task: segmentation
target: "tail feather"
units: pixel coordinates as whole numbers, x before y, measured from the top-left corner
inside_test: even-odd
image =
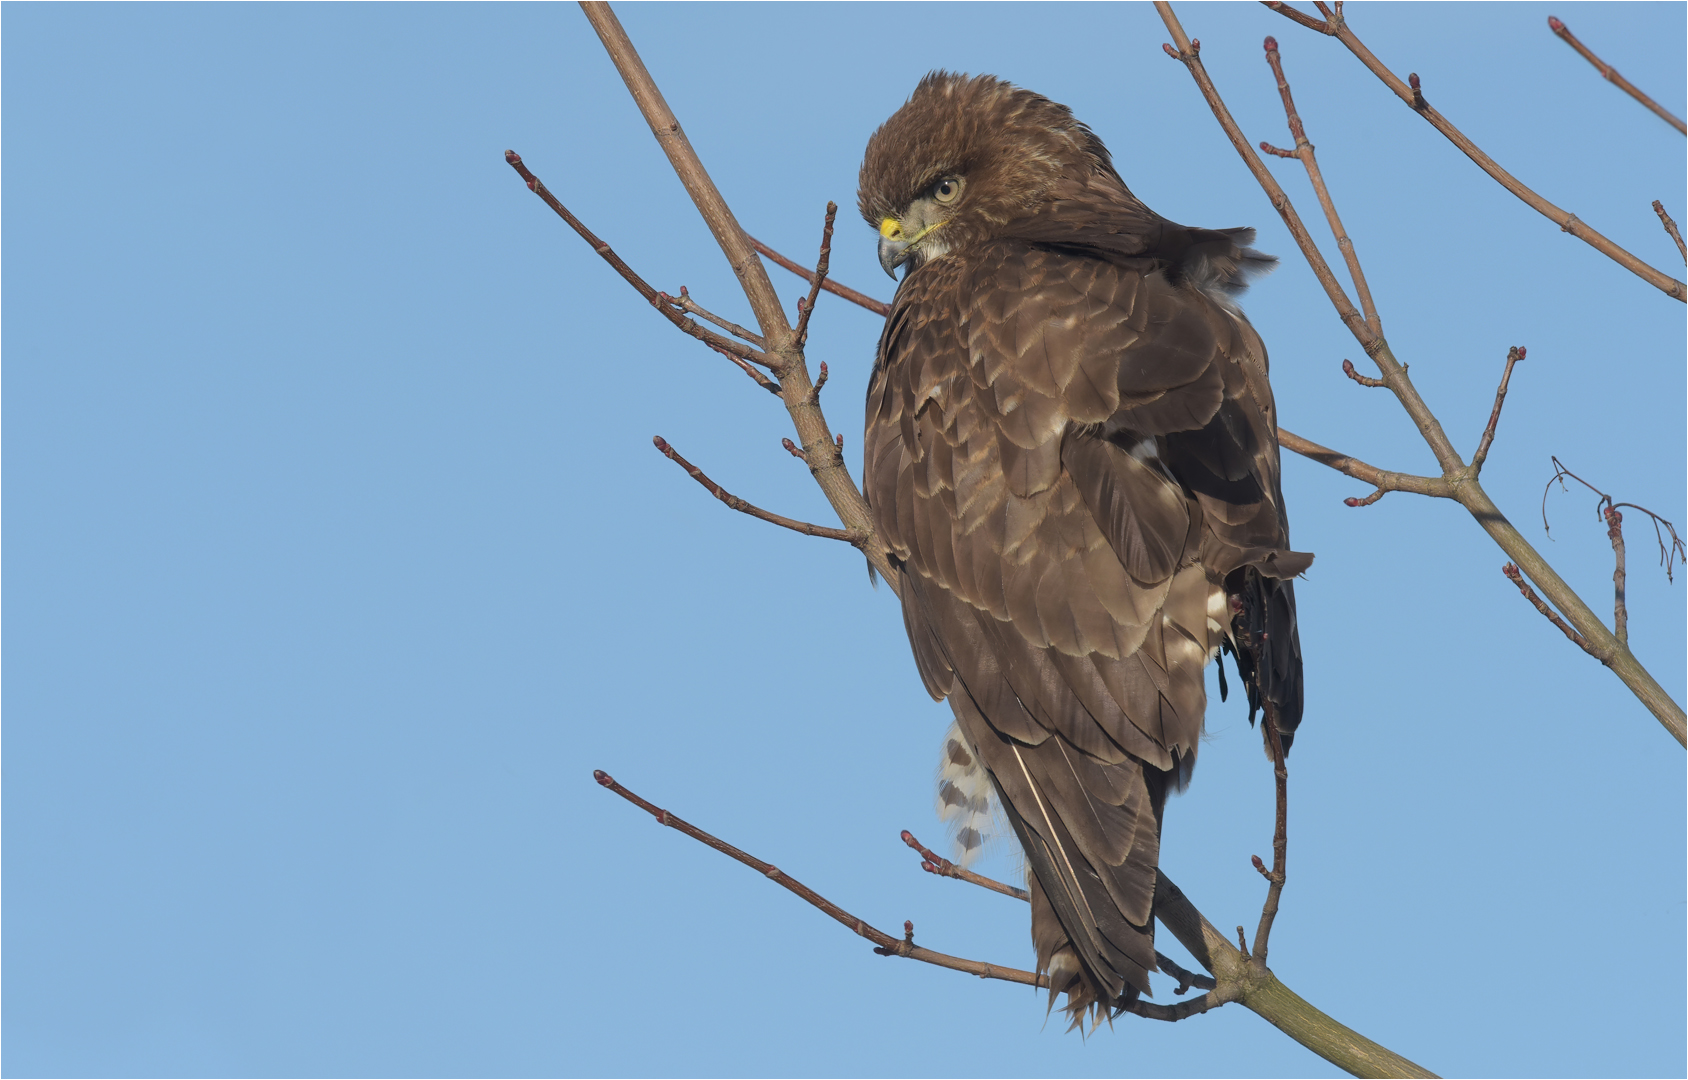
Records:
[[[1150,990],[1149,973],[1155,966],[1153,903],[1160,830],[1168,773],[1134,760],[1119,766],[1093,762],[1057,735],[1036,746],[1028,746],[994,732],[964,691],[950,697],[964,733],[1001,794],[1001,804],[1021,844],[1030,870],[1033,935],[1039,971],[1049,974],[1054,994],[1067,994],[1066,1013],[1078,1025],[1088,1014],[1093,1022]],[[1105,768],[1105,778],[1090,774]]]

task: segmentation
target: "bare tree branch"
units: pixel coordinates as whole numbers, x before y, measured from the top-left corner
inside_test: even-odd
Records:
[[[822,281],[822,288],[882,317],[889,314],[889,305],[830,279]],[[788,270],[812,282],[816,274],[752,237],[750,241],[756,251]]]
[[[1449,496],[1459,502],[1523,572],[1544,591],[1592,646],[1591,651],[1621,679],[1680,745],[1688,746],[1688,716],[1651,674],[1499,510],[1460,455],[1383,337],[1376,335],[1347,298],[1289,200],[1243,134],[1218,93],[1201,60],[1199,42],[1189,39],[1166,0],[1157,0],[1155,5],[1176,44],[1162,47],[1188,69],[1220,125],[1284,221],[1344,323],[1378,365],[1382,379],[1411,418],[1442,469]],[[1323,23],[1303,17],[1297,21],[1339,38],[1411,104],[1416,91],[1395,79],[1344,26],[1340,3],[1334,11],[1320,2]],[[1351,505],[1366,505],[1391,488],[1380,484],[1371,497],[1349,501]],[[1427,104],[1420,110],[1453,131]],[[1332,462],[1352,460],[1319,447]],[[1469,152],[1480,164],[1488,159],[1472,145]],[[1292,10],[1280,3],[1268,5],[1288,16]],[[1678,296],[1682,296],[1682,283],[1672,282]],[[1407,478],[1421,485],[1431,478]]]
[[[807,535],[842,541],[858,547],[865,538],[847,529],[820,526],[778,515],[762,509],[728,492],[713,481],[704,472],[681,455],[661,436],[654,436],[653,443],[662,454],[679,465],[695,480],[728,507],[763,521]]]
[[[1380,339],[1383,334],[1380,320],[1366,279],[1351,240],[1343,226],[1317,164],[1314,146],[1308,139],[1283,70],[1277,40],[1269,35],[1264,42],[1267,61],[1276,79],[1295,147],[1292,151],[1279,150],[1264,142],[1260,142],[1261,149],[1279,156],[1298,158],[1303,164],[1344,259],[1362,308],[1365,321],[1372,334]],[[1376,381],[1368,385],[1383,385]]]
[[[1506,563],[1501,570],[1519,589],[1522,595],[1543,615],[1575,644],[1604,662],[1606,657],[1595,651],[1583,637],[1563,620],[1552,608],[1539,597],[1524,578],[1518,566],[1513,563]]]
[[[657,295],[665,302],[697,316],[727,331],[735,336],[749,341],[760,347],[766,348],[766,340],[759,335],[739,325],[714,314],[695,302],[685,286],[681,286],[680,294],[677,298],[661,291]]]
[[[1378,60],[1348,27],[1340,7],[1322,22],[1314,20],[1275,0],[1261,0],[1269,7],[1303,25],[1339,40],[1398,97],[1446,137],[1485,172],[1520,199],[1558,225],[1565,232],[1577,237],[1678,301],[1688,302],[1688,286],[1652,267],[1594,229],[1575,215],[1554,205],[1506,171],[1425,101],[1421,86],[1405,83]]]
[[[1677,225],[1666,212],[1660,200],[1654,200],[1652,206],[1668,234],[1673,240],[1686,261],[1688,261],[1688,247],[1678,229]]]
[[[1615,560],[1614,581],[1614,632],[1618,639],[1627,646],[1628,642],[1627,621],[1625,547],[1622,532],[1623,515],[1615,507],[1608,507],[1604,513],[1608,526],[1608,536],[1612,544]]]
[[[1435,1077],[1432,1073],[1343,1026],[1286,988],[1264,964],[1254,965],[1246,954],[1236,950],[1198,913],[1163,871],[1158,877],[1155,895],[1156,916],[1197,958],[1214,972],[1214,988],[1197,998],[1168,1007],[1144,1001],[1123,1010],[1150,1019],[1176,1022],[1235,1000],[1268,1020],[1290,1037],[1353,1075],[1363,1077]],[[774,866],[743,851],[633,793],[602,770],[594,770],[595,781],[665,824],[749,867],[788,890],[856,934],[874,943],[875,954],[912,959],[984,978],[1048,988],[1044,977],[1028,971],[951,956],[913,944],[913,924],[905,922],[905,935],[900,939],[875,928]],[[1202,978],[1165,961],[1180,973],[1173,976],[1198,986]]]
[[[1654,525],[1660,552],[1660,564],[1667,574],[1667,580],[1674,582],[1674,565],[1679,558],[1688,558],[1688,547],[1671,522],[1651,510],[1633,503],[1616,501],[1613,496],[1602,491],[1566,467],[1555,456],[1551,458],[1554,471],[1545,488],[1542,503],[1543,530],[1550,533],[1545,500],[1555,482],[1559,482],[1562,490],[1566,490],[1563,482],[1565,478],[1573,479],[1598,497],[1595,508],[1597,516],[1604,517],[1607,511],[1627,507],[1647,515]]]
[[[988,979],[994,979],[1047,989],[1047,980],[1032,972],[955,957],[913,945],[911,923],[905,923],[905,937],[896,938],[868,924],[778,869],[643,799],[618,783],[603,770],[595,770],[593,776],[598,784],[653,815],[660,824],[673,828],[747,866],[795,894],[856,934],[873,942],[879,955],[904,957]]]
[[[1363,386],[1370,388],[1388,387],[1385,380],[1360,375],[1350,360],[1344,359],[1342,363],[1342,369],[1346,377]]]
[[[1257,929],[1251,960],[1255,966],[1264,969],[1267,963],[1269,938],[1280,904],[1281,894],[1287,879],[1287,767],[1282,743],[1277,729],[1277,706],[1268,701],[1263,703],[1262,724],[1265,740],[1272,756],[1275,784],[1276,810],[1273,847],[1274,859],[1271,871],[1266,874],[1269,886]],[[1256,655],[1256,671],[1265,658]],[[1260,860],[1256,856],[1252,858],[1258,870]]]
[[[838,204],[829,200],[826,210],[821,244],[816,269],[810,277],[811,288],[808,294],[799,304],[799,319],[795,333],[798,347],[806,345],[808,328],[817,298],[826,280],[830,258],[831,244]]]
[[[1610,66],[1602,61],[1586,46],[1578,40],[1561,20],[1550,15],[1547,21],[1553,32],[1595,67],[1605,79],[1617,86],[1674,127],[1680,133],[1688,135],[1688,127],[1683,120],[1675,116],[1637,88]]]
[[[649,303],[681,330],[721,352],[773,368],[777,362],[757,349],[709,331],[692,320],[681,317],[658,291],[653,288],[618,256],[609,245],[601,240],[564,206],[526,166],[519,154],[512,150],[506,150],[505,159],[533,192],[567,223]]]
[[[583,0],[581,7],[607,51],[640,110],[737,277],[764,337],[783,401],[801,443],[812,475],[847,530],[864,538],[857,546],[894,591],[900,582],[874,526],[866,501],[850,476],[841,451],[821,409],[796,333],[788,324],[770,280],[749,239],[708,174],[608,3]]]
[[[1454,498],[1454,486],[1445,479],[1383,470],[1342,453],[1323,446],[1280,427],[1278,433],[1280,446],[1376,487],[1373,494],[1363,499],[1349,498],[1344,501],[1349,506],[1370,505],[1387,492],[1402,491],[1433,497]]]
[[[900,834],[903,843],[920,854],[922,858],[921,868],[926,872],[967,882],[998,893],[1029,902],[1030,894],[1027,890],[1018,888],[955,865],[952,861],[937,855],[918,841],[910,831],[904,829]]]
[[[1473,456],[1470,468],[1473,478],[1479,473],[1486,459],[1494,438],[1513,367],[1526,356],[1526,349],[1520,345],[1509,349],[1503,373],[1497,389],[1496,396],[1489,420],[1481,437],[1479,445]]]

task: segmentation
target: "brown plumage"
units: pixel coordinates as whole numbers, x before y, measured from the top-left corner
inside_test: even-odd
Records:
[[[1272,260],[1247,248],[1253,231],[1189,229],[1157,216],[1127,190],[1099,139],[1063,106],[990,77],[933,73],[870,139],[860,177],[860,212],[881,232],[880,259],[888,271],[907,265],[883,333],[867,399],[864,484],[877,526],[899,571],[904,621],[927,691],[950,702],[962,733],[996,789],[1028,860],[1036,958],[1076,1021],[1147,994],[1154,961],[1153,900],[1166,795],[1189,782],[1204,721],[1204,664],[1222,648],[1235,652],[1252,708],[1271,703],[1287,747],[1301,714],[1302,684],[1292,581],[1312,557],[1290,551],[1265,347],[1230,298]]]

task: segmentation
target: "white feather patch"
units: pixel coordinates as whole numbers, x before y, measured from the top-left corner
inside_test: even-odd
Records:
[[[958,723],[952,722],[944,737],[937,772],[936,810],[938,818],[948,825],[956,864],[965,868],[972,864],[986,847],[1011,834],[989,777],[962,733]]]

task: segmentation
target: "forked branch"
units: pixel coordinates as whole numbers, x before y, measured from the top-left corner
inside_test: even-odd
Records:
[[[1346,265],[1360,302],[1366,324],[1374,336],[1381,338],[1383,334],[1380,320],[1366,279],[1353,244],[1344,227],[1318,167],[1314,146],[1306,136],[1304,126],[1295,106],[1291,89],[1284,74],[1276,38],[1269,36],[1264,39],[1267,61],[1275,77],[1295,147],[1292,151],[1279,150],[1264,142],[1260,142],[1261,149],[1278,156],[1298,158],[1304,166]]]
[[[882,317],[889,314],[889,305],[828,278],[821,281],[821,288]],[[757,252],[784,268],[811,282],[817,280],[815,272],[790,259],[753,237],[749,239]]]
[[[1298,23],[1339,40],[1397,96],[1507,190],[1559,226],[1678,301],[1688,302],[1688,286],[1647,264],[1588,225],[1577,216],[1552,204],[1504,169],[1426,101],[1418,78],[1412,75],[1412,83],[1401,80],[1371,52],[1350,29],[1338,5],[1323,21],[1312,19],[1278,0],[1261,0],[1267,6]]]
[[[1442,469],[1441,486],[1431,482],[1438,478],[1403,477],[1402,489],[1415,484],[1424,494],[1445,494],[1459,502],[1575,628],[1592,653],[1610,668],[1681,745],[1688,746],[1688,716],[1630,651],[1517,530],[1483,490],[1475,468],[1464,461],[1387,343],[1350,303],[1282,188],[1278,185],[1236,123],[1205,70],[1198,44],[1187,36],[1168,2],[1156,0],[1156,7],[1176,44],[1162,47],[1188,69],[1220,125],[1277,210],[1345,324],[1378,366],[1382,380],[1411,418]],[[1339,38],[1406,101],[1428,117],[1473,157],[1533,206],[1539,203],[1567,219],[1571,218],[1517,183],[1423,102],[1421,90],[1396,79],[1347,28],[1339,3],[1333,8],[1318,4],[1324,20],[1310,19],[1281,3],[1267,2],[1270,7],[1317,31]],[[1685,295],[1682,284],[1657,273],[1586,227],[1567,225],[1602,250],[1679,299]],[[1309,443],[1309,455],[1352,475],[1370,466]],[[1370,497],[1348,500],[1350,505],[1366,505],[1393,488],[1380,483]],[[1292,450],[1305,441],[1291,438],[1282,442]]]
[[[837,440],[824,417],[802,350],[799,332],[789,324],[768,275],[752,244],[687,139],[679,123],[608,3],[587,1],[580,4],[653,133],[737,277],[766,343],[765,351],[810,471],[846,530],[862,539],[857,545],[873,567],[895,591],[899,582],[875,529],[866,502],[850,476]]]
[[[728,507],[763,521],[807,535],[842,541],[858,547],[865,538],[847,529],[821,526],[785,517],[762,509],[726,491],[680,454],[662,436],[654,436],[653,443],[659,452],[682,467],[692,478]]]
[[[993,979],[1046,988],[1047,980],[1032,972],[955,957],[913,944],[912,924],[905,923],[905,937],[893,937],[848,912],[776,867],[749,854],[645,800],[620,784],[602,770],[595,770],[593,776],[598,784],[653,815],[659,824],[670,827],[749,867],[793,893],[861,937],[873,942],[878,955],[904,957],[988,979]]]

